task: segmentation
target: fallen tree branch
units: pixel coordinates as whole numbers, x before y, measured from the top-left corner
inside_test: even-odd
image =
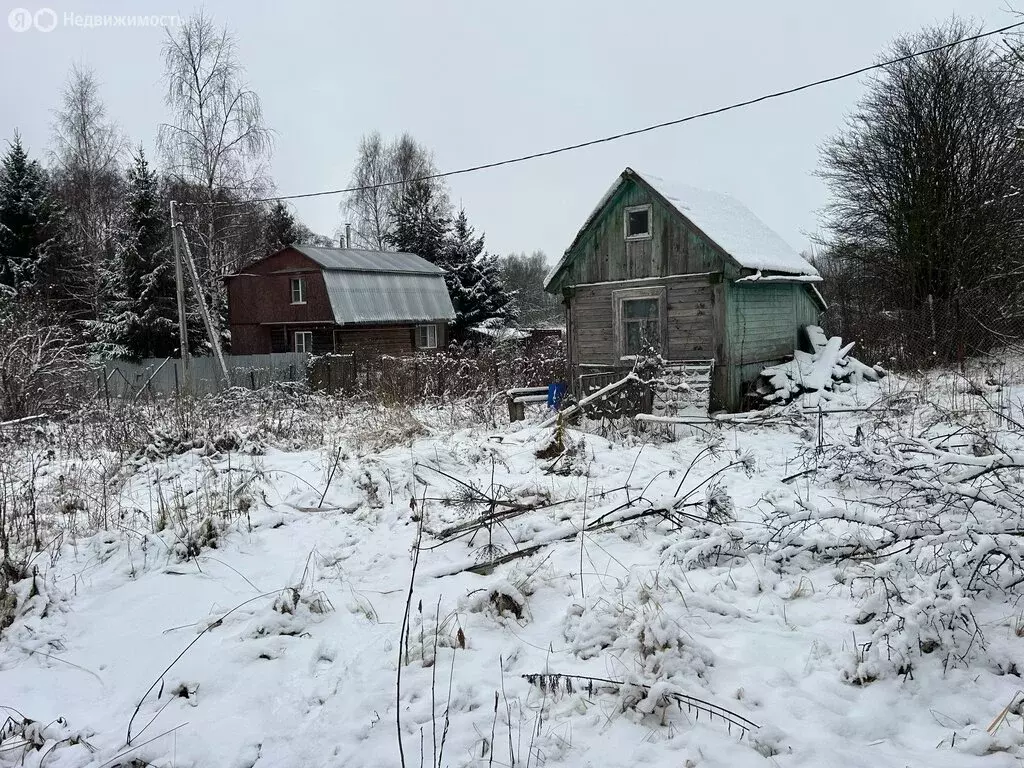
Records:
[[[582,675],[553,673],[528,673],[520,676],[531,684],[536,686],[546,693],[574,693],[573,680],[587,683],[579,690],[586,690],[590,696],[601,687],[608,687],[617,692],[624,688],[634,687],[639,688],[650,694],[655,687],[644,683],[621,681]],[[741,714],[709,701],[675,690],[658,690],[659,696],[675,702],[689,711],[697,712],[697,719],[702,711],[713,720],[717,717],[728,724],[730,733],[733,726],[739,728],[742,736],[761,727]]]

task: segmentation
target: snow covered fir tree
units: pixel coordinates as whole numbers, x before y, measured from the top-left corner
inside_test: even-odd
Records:
[[[110,298],[95,329],[97,348],[107,355],[136,360],[148,357],[178,357],[180,344],[174,261],[168,223],[157,173],[151,169],[140,146],[127,173],[125,203],[118,234],[115,239],[115,253],[110,273]]]
[[[0,285],[15,295],[37,299],[48,297],[52,288],[53,269],[59,255],[60,209],[50,190],[46,173],[38,161],[29,158],[20,136],[16,133],[0,163]]]
[[[409,182],[399,202],[395,218],[395,229],[388,242],[397,250],[418,255],[445,270],[445,279],[456,317],[452,330],[454,338],[463,339],[470,328],[485,322],[507,323],[516,320],[515,300],[506,290],[502,282],[500,260],[486,252],[484,235],[476,235],[463,208],[453,217],[446,199],[440,199],[434,185],[426,181]]]

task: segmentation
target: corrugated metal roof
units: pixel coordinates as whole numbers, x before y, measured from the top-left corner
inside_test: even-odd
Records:
[[[454,321],[455,314],[441,270],[432,275],[408,271],[344,271],[340,268],[330,269],[325,267],[323,275],[336,322],[343,324],[443,321]],[[387,254],[401,256],[408,254]]]
[[[410,253],[394,252],[382,252],[358,249],[325,248],[293,244],[292,248],[316,262],[325,270],[332,270],[366,272],[403,273],[435,275],[444,273],[442,269],[420,257]]]

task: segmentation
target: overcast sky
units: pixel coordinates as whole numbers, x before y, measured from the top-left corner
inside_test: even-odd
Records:
[[[862,0],[852,3],[794,0],[615,2],[585,0],[431,2],[427,0],[375,0],[316,3],[311,0],[213,0],[204,7],[235,32],[250,84],[262,98],[267,124],[277,132],[272,171],[278,193],[287,194],[346,186],[360,135],[375,129],[390,136],[407,130],[434,152],[437,167],[447,170],[541,150],[679,117],[872,63],[893,37],[960,13],[991,28],[1013,22],[1004,0]],[[797,249],[808,247],[826,191],[814,174],[821,142],[838,128],[864,87],[862,79],[845,81],[728,114],[568,154],[451,179],[452,200],[463,205],[493,253],[541,249],[556,260],[604,191],[625,166],[737,196]],[[64,25],[64,14],[187,14],[195,8],[168,0],[6,2],[0,32],[0,136],[9,139],[17,128],[35,157],[46,151],[61,87],[73,62],[84,62],[98,73],[108,110],[132,139],[152,150],[158,124],[168,117],[162,101],[160,46],[164,32],[157,28],[84,28]],[[316,231],[332,236],[344,220],[333,197],[295,202],[300,218]],[[51,31],[14,32],[4,21],[15,7],[55,10],[59,25]]]

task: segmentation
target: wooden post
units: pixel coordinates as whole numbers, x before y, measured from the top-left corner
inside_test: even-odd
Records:
[[[185,286],[180,248],[177,229],[176,210],[176,201],[170,201],[170,215],[172,243],[175,260],[175,274],[177,305],[179,328],[180,357],[182,361],[183,371],[187,379],[189,349],[188,351],[187,320],[185,297]]]
[[[106,367],[104,363],[103,372],[103,380],[105,397],[106,407],[109,412],[110,406],[110,394],[109,390],[108,377],[106,371]]]
[[[180,242],[184,252],[185,262],[194,287],[201,315],[222,374],[223,380],[226,387],[231,387],[231,379],[223,354],[223,350],[203,294],[203,287],[193,259],[188,241],[180,222],[176,226]]]

